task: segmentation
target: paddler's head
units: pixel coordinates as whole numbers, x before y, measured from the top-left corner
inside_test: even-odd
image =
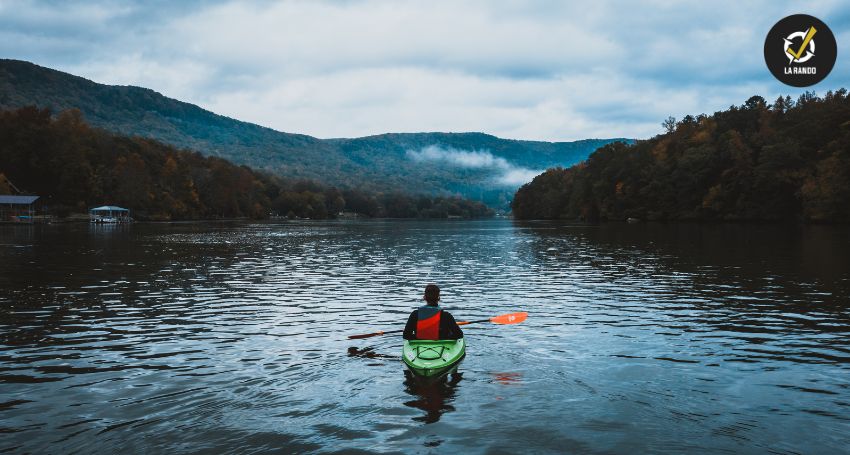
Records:
[[[438,286],[434,284],[428,284],[425,289],[424,296],[424,300],[426,300],[427,304],[433,306],[437,306],[440,299],[440,290]]]

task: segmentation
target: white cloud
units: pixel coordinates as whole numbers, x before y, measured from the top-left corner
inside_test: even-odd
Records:
[[[407,155],[410,159],[421,162],[432,162],[441,163],[454,167],[492,170],[494,183],[510,187],[516,187],[532,180],[535,176],[540,174],[544,170],[535,170],[515,165],[503,158],[494,155],[486,150],[461,150],[451,147],[445,148],[435,145],[430,145],[417,150],[407,150]]]
[[[536,176],[541,174],[544,170],[533,170],[525,168],[516,168],[505,172],[498,178],[497,182],[510,187],[518,187],[533,180]]]
[[[156,87],[158,91],[166,93],[191,93],[199,86],[207,84],[208,76],[212,68],[198,61],[180,61],[167,64],[155,60],[151,60],[139,54],[128,54],[107,62],[96,62],[72,67],[68,70],[75,74],[85,72],[96,81],[127,81],[126,84],[149,88]]]
[[[780,17],[803,10],[824,20],[843,41],[848,18],[840,1],[781,4],[773,1],[680,3],[659,1],[637,2],[598,1],[589,3],[500,1],[428,2],[370,0],[341,2],[291,1],[172,2],[134,5],[106,0],[68,3],[0,2],[0,55],[29,60],[106,83],[141,85],[226,115],[281,130],[325,137],[359,136],[389,132],[442,131],[479,131],[517,139],[572,140],[593,137],[645,137],[660,133],[662,118],[722,110],[757,93],[770,100],[781,94],[797,94],[803,91],[780,85],[766,70],[762,56],[764,34]],[[850,85],[850,61],[840,58],[831,76],[814,88],[819,91]]]

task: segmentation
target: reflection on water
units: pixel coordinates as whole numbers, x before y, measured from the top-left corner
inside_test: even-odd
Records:
[[[136,224],[127,226],[48,225],[0,227],[0,451],[37,453],[346,451],[415,452],[435,447],[447,452],[710,453],[842,453],[850,442],[850,230],[842,226],[654,225],[650,224],[582,226],[492,220],[471,222],[415,221]],[[530,319],[518,325],[471,325],[464,329],[469,352],[458,370],[463,376],[429,388],[401,377],[401,336],[348,340],[347,335],[402,328],[427,282],[440,283],[444,306],[462,321],[528,310]]]
[[[462,378],[463,374],[455,371],[435,378],[426,378],[418,377],[408,370],[405,370],[405,391],[415,399],[404,402],[405,406],[413,407],[424,411],[426,415],[413,417],[413,420],[428,424],[438,422],[444,413],[454,411],[455,407],[451,404],[454,400]]]
[[[503,385],[517,385],[522,383],[522,373],[518,372],[501,372],[499,373],[491,373],[494,380],[496,382]]]
[[[371,359],[386,359],[401,360],[401,356],[396,356],[384,354],[375,351],[374,347],[359,348],[354,346],[348,348],[347,352],[350,357],[357,357]]]

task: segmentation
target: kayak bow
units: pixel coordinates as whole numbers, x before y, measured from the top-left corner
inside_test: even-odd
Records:
[[[428,377],[435,377],[449,371],[452,367],[456,366],[465,355],[465,340],[463,338],[456,340],[404,340],[402,358],[409,369],[419,376]]]

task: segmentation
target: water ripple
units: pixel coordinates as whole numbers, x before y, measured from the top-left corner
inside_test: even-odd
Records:
[[[847,419],[850,359],[850,235],[839,228],[815,227],[614,225],[595,227],[495,220],[478,222],[405,221],[145,224],[108,229],[69,225],[17,227],[0,226],[0,244],[27,248],[0,248],[0,430],[5,435],[0,452],[112,452],[120,448],[141,451],[157,440],[157,451],[309,452],[363,449],[381,452],[453,451],[675,453],[697,450],[719,453],[838,453],[850,445]],[[465,326],[470,352],[453,380],[424,386],[406,377],[400,364],[398,336],[352,341],[346,335],[400,327],[428,281],[443,287],[443,306],[461,320],[482,319],[499,313],[527,310],[531,318],[520,326]]]

